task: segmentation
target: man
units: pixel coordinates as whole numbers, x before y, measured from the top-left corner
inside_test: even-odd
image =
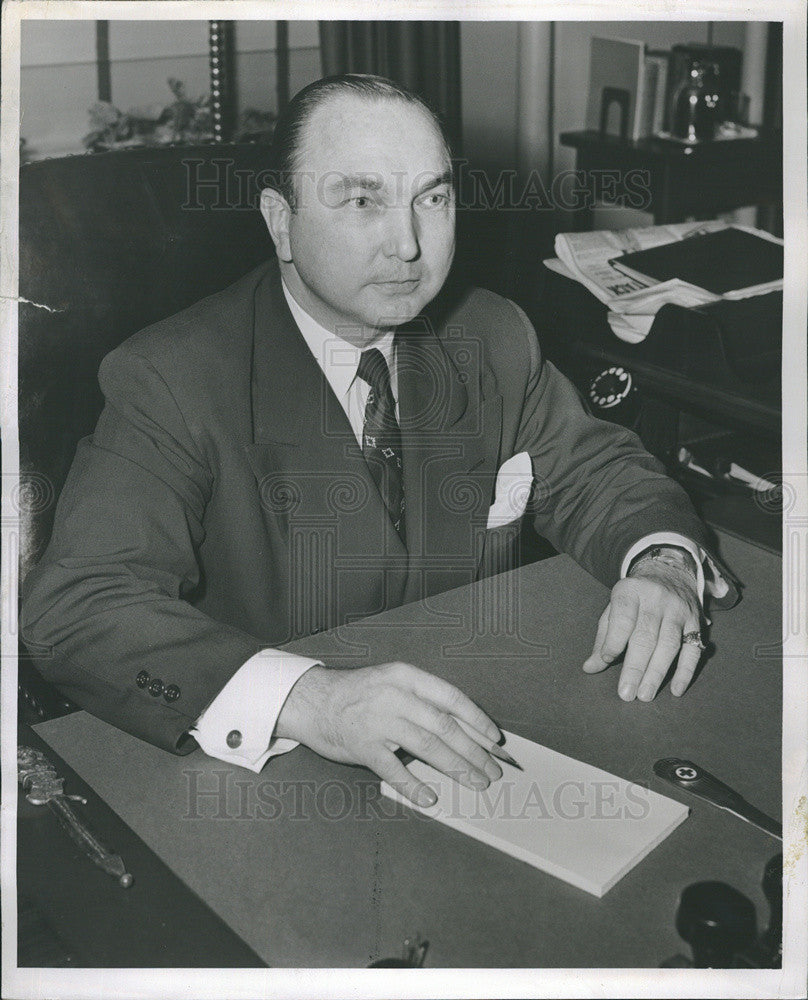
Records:
[[[76,702],[120,727],[177,753],[193,747],[193,736],[208,753],[258,770],[270,756],[302,743],[331,759],[367,765],[413,800],[429,805],[434,793],[413,779],[394,752],[401,747],[469,785],[486,785],[502,773],[484,746],[501,735],[493,721],[458,689],[412,665],[395,662],[357,669],[335,669],[272,648],[283,642],[471,581],[499,529],[481,530],[503,464],[520,464],[534,481],[536,530],[614,588],[584,670],[598,672],[624,653],[618,692],[623,699],[651,700],[674,659],[673,695],[684,693],[698,661],[704,530],[681,491],[629,433],[585,415],[570,384],[541,357],[534,332],[518,307],[487,292],[456,289],[448,279],[454,251],[454,203],[449,148],[435,118],[417,97],[379,78],[350,76],[317,82],[295,96],[273,137],[280,182],[262,193],[261,206],[278,258],[189,310],[132,337],[103,361],[99,378],[107,401],[93,438],[81,442],[60,502],[51,545],[26,582],[23,625],[30,641],[52,648],[41,669]]]

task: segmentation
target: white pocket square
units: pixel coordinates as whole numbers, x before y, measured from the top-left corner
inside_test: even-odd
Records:
[[[520,452],[509,459],[502,465],[497,474],[495,489],[495,500],[488,513],[487,529],[500,527],[521,518],[526,508],[532,485],[532,465],[528,452]]]

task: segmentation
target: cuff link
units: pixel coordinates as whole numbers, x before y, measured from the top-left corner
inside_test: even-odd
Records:
[[[227,734],[226,741],[227,746],[231,749],[237,749],[242,744],[242,735],[240,731],[234,729]]]

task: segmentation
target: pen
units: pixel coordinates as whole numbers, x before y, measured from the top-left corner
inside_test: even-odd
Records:
[[[480,745],[490,754],[500,760],[511,765],[519,770],[524,771],[523,766],[504,749],[466,723],[455,716],[455,720],[468,736]],[[397,753],[404,766],[416,759],[414,755],[400,748]]]
[[[470,738],[481,745],[485,750],[498,759],[518,769],[523,771],[524,769],[506,750],[476,730],[462,719],[456,718],[457,722]]]

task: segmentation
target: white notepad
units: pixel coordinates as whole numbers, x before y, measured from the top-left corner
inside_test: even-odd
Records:
[[[433,788],[439,798],[431,808],[416,807],[383,782],[381,788],[386,795],[495,848],[600,898],[687,818],[688,808],[672,799],[508,732],[504,747],[524,767],[523,772],[503,762],[503,777],[481,792],[469,789],[418,760],[407,765],[413,774]]]

